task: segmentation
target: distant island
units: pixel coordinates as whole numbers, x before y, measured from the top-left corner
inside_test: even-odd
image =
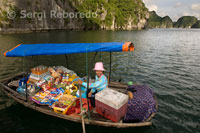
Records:
[[[196,17],[192,16],[183,16],[178,19],[177,22],[173,22],[172,20],[169,16],[161,17],[157,15],[155,11],[151,11],[150,13],[149,11],[149,18],[147,22],[147,28],[200,28],[200,19],[199,21]]]

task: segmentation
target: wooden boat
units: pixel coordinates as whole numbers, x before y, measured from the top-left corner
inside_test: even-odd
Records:
[[[79,123],[83,122],[82,121],[81,117],[74,116],[70,116],[56,113],[50,108],[47,106],[45,106],[39,105],[33,102],[34,101],[27,100],[26,96],[19,94],[16,90],[18,87],[18,81],[26,75],[26,73],[21,73],[16,75],[0,81],[0,83],[2,87],[2,91],[6,93],[8,96],[12,98],[17,102],[23,105],[32,109],[43,113],[49,115],[67,120]],[[103,117],[97,113],[95,112],[91,112],[90,119],[86,118],[84,118],[84,123],[87,124],[101,126],[108,127],[125,128],[132,127],[151,126],[152,124],[151,119],[156,115],[153,112],[145,122],[135,123],[123,123],[123,121],[122,120],[116,123]],[[126,93],[127,85],[119,82],[109,82],[109,88],[116,90],[123,93]],[[129,47],[129,45],[133,43],[128,43],[127,50],[127,51],[131,49],[133,48]],[[154,97],[156,101],[156,108],[158,108],[157,100],[155,96]],[[6,54],[13,50],[13,49],[4,54],[6,57],[7,55]],[[13,56],[13,53],[10,53],[10,56]],[[29,54],[28,52],[28,56],[31,56]],[[18,46],[14,48],[14,49],[18,47],[19,45]],[[47,52],[48,55],[48,51],[44,51]],[[18,53],[16,54],[20,54],[22,53]],[[127,43],[124,44],[127,45]],[[24,55],[24,53],[21,54]]]
[[[23,74],[22,73],[15,76],[5,79],[1,81],[2,91],[6,93],[8,96],[12,98],[17,102],[25,106],[30,108],[48,115],[54,116],[60,118],[71,121],[81,123],[81,118],[65,115],[60,114],[56,113],[51,109],[47,106],[41,106],[31,101],[26,101],[26,97],[24,96],[23,96],[16,91],[17,87],[16,81],[18,81],[25,75]],[[125,128],[132,127],[151,126],[152,124],[151,120],[155,115],[155,113],[151,114],[151,115],[147,120],[146,122],[136,123],[122,123],[122,121],[115,123],[103,117],[96,113],[92,113],[91,115],[91,119],[86,118],[84,119],[85,123],[86,124],[102,126],[108,127]],[[109,87],[110,88],[114,89],[121,92],[125,92],[127,86],[124,84],[117,82],[110,82]],[[156,97],[155,98],[156,100]],[[157,104],[156,105],[157,107]]]

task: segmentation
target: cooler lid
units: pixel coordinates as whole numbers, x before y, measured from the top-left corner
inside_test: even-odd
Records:
[[[117,110],[117,109],[121,108],[124,104],[128,102],[128,95],[126,95],[122,93],[109,88],[107,88],[99,92],[95,95],[95,100],[97,100],[107,105],[112,107],[113,108]]]

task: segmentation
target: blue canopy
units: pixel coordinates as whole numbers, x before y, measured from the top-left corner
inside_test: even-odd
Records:
[[[54,55],[69,54],[78,53],[97,52],[119,52],[134,51],[134,48],[133,43],[129,42],[106,42],[104,43],[64,43],[46,44],[20,44],[10,50],[6,51],[4,54],[4,56],[9,57],[19,57],[28,56],[47,55]]]

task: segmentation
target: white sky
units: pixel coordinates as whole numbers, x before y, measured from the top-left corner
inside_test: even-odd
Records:
[[[143,0],[143,1],[148,9],[151,11],[153,10],[157,12],[158,15],[163,17],[164,16],[168,15],[174,21],[178,21],[176,20],[182,16],[194,16],[198,18],[200,21],[200,0]]]

